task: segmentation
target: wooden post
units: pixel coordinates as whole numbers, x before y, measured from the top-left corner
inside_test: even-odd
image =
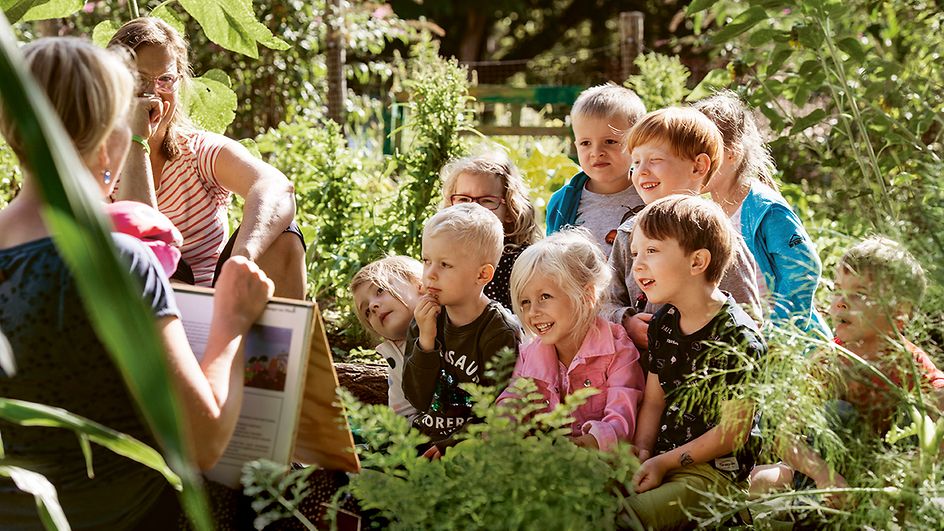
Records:
[[[632,74],[638,72],[633,62],[641,52],[643,47],[644,23],[644,14],[638,11],[620,12],[620,39],[621,71],[622,79],[619,81],[624,81]]]
[[[328,0],[326,7],[326,18],[328,25],[328,32],[326,38],[326,63],[328,79],[328,116],[343,127],[345,119],[345,108],[346,80],[344,75],[345,53],[342,36],[343,27],[343,18],[341,10],[342,0]]]

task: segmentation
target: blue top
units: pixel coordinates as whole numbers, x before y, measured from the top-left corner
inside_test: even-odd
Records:
[[[17,372],[12,378],[0,371],[0,395],[62,408],[96,421],[156,447],[156,441],[140,417],[123,378],[93,328],[72,275],[49,237],[0,250],[0,327],[12,346]],[[6,459],[46,476],[55,486],[65,514],[73,528],[139,529],[143,517],[172,489],[161,475],[134,461],[92,444],[94,479],[89,479],[78,439],[71,430],[21,426],[0,422]],[[152,252],[131,235],[115,234],[112,239],[132,274],[139,280],[142,296],[156,317],[179,315],[169,283]],[[42,528],[32,497],[19,491],[9,479],[1,478],[0,489],[0,525],[4,530],[37,529]]]
[[[822,266],[814,245],[799,219],[781,194],[756,179],[741,206],[741,230],[743,238],[754,257],[772,296],[774,320],[787,320],[799,317],[798,325],[806,331],[817,329],[827,337],[832,337],[828,326],[813,306],[814,294],[821,276]]]
[[[563,227],[575,224],[582,192],[589,177],[585,172],[579,171],[569,182],[552,194],[546,209],[546,234],[550,235],[558,231]]]

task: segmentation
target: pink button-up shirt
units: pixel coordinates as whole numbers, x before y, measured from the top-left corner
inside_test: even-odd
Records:
[[[592,325],[575,357],[563,375],[554,345],[545,345],[536,339],[521,349],[512,378],[529,378],[533,380],[544,397],[547,412],[556,407],[571,390],[587,387],[597,388],[601,392],[591,397],[574,412],[573,435],[577,436],[588,433],[595,438],[601,451],[611,449],[620,440],[631,442],[635,431],[638,407],[644,391],[645,379],[639,362],[640,354],[622,327],[598,317]],[[499,398],[499,402],[513,396],[507,389]]]

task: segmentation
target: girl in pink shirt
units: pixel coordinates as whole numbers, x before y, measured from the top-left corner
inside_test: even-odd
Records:
[[[622,327],[597,317],[599,301],[610,281],[611,273],[602,252],[585,229],[573,229],[556,233],[526,249],[517,260],[511,273],[511,291],[514,310],[525,328],[537,337],[521,349],[512,378],[531,378],[536,384],[548,411],[554,408],[568,395],[580,388],[590,387],[600,390],[574,411],[571,438],[576,445],[605,450],[613,448],[618,441],[631,441],[635,431],[637,411],[644,387],[644,376],[639,361],[640,355]],[[514,396],[507,390],[499,398],[499,402]]]

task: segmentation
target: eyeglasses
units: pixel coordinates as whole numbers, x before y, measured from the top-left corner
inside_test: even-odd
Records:
[[[500,197],[488,195],[484,196],[472,196],[460,194],[454,194],[450,196],[451,205],[471,203],[477,203],[487,209],[493,211],[498,209],[503,204],[505,204],[505,200]]]
[[[146,88],[145,82],[149,80],[153,82],[155,92],[166,94],[173,93],[176,89],[178,84],[182,77],[180,74],[175,74],[165,73],[158,76],[151,78],[143,76],[139,76],[141,81],[142,87]]]

